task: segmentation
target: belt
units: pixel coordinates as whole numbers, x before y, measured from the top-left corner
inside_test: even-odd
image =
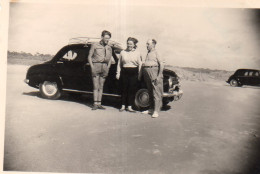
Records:
[[[133,68],[131,69],[137,68],[139,67],[122,67],[125,68],[131,68],[129,69]]]
[[[150,68],[157,67],[159,66],[142,66],[145,68]]]
[[[103,63],[107,64],[107,62],[91,62],[94,63]]]

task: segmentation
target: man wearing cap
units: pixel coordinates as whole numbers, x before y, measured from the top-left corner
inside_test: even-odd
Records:
[[[108,31],[104,30],[101,35],[102,40],[101,38],[100,42],[94,43],[91,46],[88,57],[88,61],[90,65],[91,69],[92,76],[93,82],[93,96],[94,102],[92,110],[103,109],[105,109],[101,104],[102,99],[103,87],[106,78],[108,74],[111,63],[112,53],[112,49],[108,44],[109,41],[111,37],[111,33]]]
[[[143,73],[145,82],[148,89],[149,94],[150,98],[149,103],[150,101],[150,109],[147,111],[141,112],[144,113],[152,114],[152,118],[155,118],[159,116],[158,112],[160,111],[162,105],[163,85],[163,77],[164,61],[163,61],[155,48],[157,42],[153,39],[149,39],[147,42],[147,48],[148,52],[145,61],[143,65]]]

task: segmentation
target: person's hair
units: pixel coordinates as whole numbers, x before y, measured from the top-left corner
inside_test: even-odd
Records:
[[[134,48],[137,48],[137,45],[135,45],[139,42],[138,41],[136,38],[130,37],[126,40],[128,41],[126,42],[131,41],[134,43]]]
[[[154,39],[152,39],[152,42],[155,46],[157,43],[158,42]]]
[[[106,30],[102,31],[102,32],[101,36],[104,37],[106,35],[110,36],[111,39],[111,32],[110,32]]]

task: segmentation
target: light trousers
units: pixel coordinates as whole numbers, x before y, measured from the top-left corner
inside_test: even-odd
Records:
[[[159,68],[157,67],[144,67],[143,72],[145,82],[148,89],[149,94],[150,98],[149,97],[150,108],[157,112],[159,112],[162,106],[163,84],[163,77],[164,76],[160,75],[161,78],[155,83],[154,81],[157,77],[159,72]]]

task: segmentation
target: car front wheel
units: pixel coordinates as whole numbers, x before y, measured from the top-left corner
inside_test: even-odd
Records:
[[[135,99],[135,105],[137,109],[142,110],[148,109],[149,105],[149,103],[150,97],[147,89],[140,89],[136,92]]]
[[[233,79],[230,81],[230,85],[233,87],[237,87],[240,86],[237,80]]]
[[[42,97],[48,99],[57,99],[61,96],[61,92],[59,88],[57,83],[56,82],[44,81],[44,82],[40,84],[40,92]]]

